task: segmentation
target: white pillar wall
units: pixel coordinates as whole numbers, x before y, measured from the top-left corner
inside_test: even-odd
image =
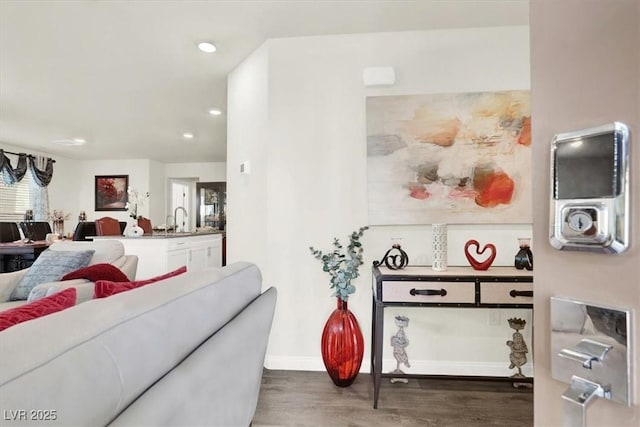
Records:
[[[278,286],[279,297],[266,360],[268,368],[322,370],[319,339],[325,322],[335,305],[329,286],[329,277],[309,252],[309,245],[329,250],[334,236],[345,242],[350,232],[367,223],[366,129],[365,96],[489,91],[529,89],[529,50],[528,27],[492,28],[311,37],[268,40],[229,76],[227,191],[228,195],[228,262],[243,260],[255,262],[261,268],[266,286]],[[385,331],[385,371],[395,367],[388,338],[396,331],[392,316],[401,312],[412,319],[406,331],[411,343],[407,350],[415,369],[439,373],[510,373],[507,342],[512,333],[505,319],[515,316],[527,319],[526,339],[530,343],[531,312],[524,310],[505,310],[495,314],[487,310],[417,309],[388,309]],[[380,258],[391,245],[391,238],[399,237],[413,264],[431,263],[431,226],[374,226],[364,235],[365,263],[355,284],[358,291],[349,299],[349,307],[357,315],[367,343],[362,370],[369,370],[371,315],[371,262]],[[463,252],[464,242],[472,238],[496,244],[498,255],[494,265],[511,265],[518,248],[517,237],[531,237],[531,225],[449,225],[449,265],[467,265]],[[362,81],[362,69],[373,66],[394,66],[397,83],[392,87],[365,88]],[[238,166],[248,160],[251,164],[251,174],[241,174]]]
[[[640,170],[640,18],[640,0],[619,0],[610,2],[575,0],[551,1],[533,0],[530,8],[533,111],[532,129],[533,141],[534,213],[533,244],[538,247],[536,262],[539,267],[534,288],[535,312],[535,351],[537,358],[534,398],[534,425],[543,427],[564,425],[562,395],[569,385],[552,378],[552,358],[550,314],[550,297],[562,296],[599,305],[628,309],[634,312],[627,333],[631,342],[631,404],[627,406],[604,399],[598,399],[588,407],[586,425],[593,426],[637,427],[640,423],[640,349],[637,345],[640,341],[640,287],[637,280],[640,275],[640,194],[637,189]],[[615,255],[572,251],[557,251],[548,244],[550,196],[549,184],[550,143],[555,134],[613,122],[621,121],[630,127],[631,141],[630,147],[631,205],[630,213],[631,233],[630,248],[624,253]]]

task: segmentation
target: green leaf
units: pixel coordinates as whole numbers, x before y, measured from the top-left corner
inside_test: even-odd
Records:
[[[365,226],[360,228],[349,235],[349,242],[345,250],[344,246],[340,243],[339,239],[334,237],[332,242],[333,250],[328,253],[324,253],[312,246],[309,247],[311,254],[322,262],[322,269],[330,275],[330,288],[335,290],[332,296],[336,296],[345,301],[348,301],[348,296],[356,291],[356,287],[350,282],[359,276],[358,269],[363,263],[363,247],[359,239],[369,227]]]

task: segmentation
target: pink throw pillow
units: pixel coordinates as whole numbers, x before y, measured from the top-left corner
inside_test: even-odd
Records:
[[[76,304],[76,288],[69,288],[54,294],[20,306],[0,312],[0,331],[20,323],[60,311],[73,306]]]
[[[144,286],[148,284],[154,283],[167,278],[173,277],[186,272],[187,270],[186,266],[183,266],[173,271],[153,278],[139,281],[127,282],[117,282],[102,280],[98,280],[95,284],[94,295],[94,299],[99,298],[104,298],[119,293]]]
[[[118,268],[108,263],[99,263],[75,270],[64,275],[61,280],[86,279],[95,282],[99,280],[106,280],[116,282],[128,282],[129,278]]]

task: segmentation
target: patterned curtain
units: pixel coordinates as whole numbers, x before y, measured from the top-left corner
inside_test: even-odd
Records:
[[[40,156],[34,156],[30,158],[30,193],[31,205],[34,212],[34,221],[48,221],[49,205],[48,189],[47,186],[51,179],[53,170],[52,163],[52,159]]]
[[[27,155],[24,153],[20,153],[18,156],[18,163],[15,169],[13,169],[10,161],[1,148],[0,150],[0,173],[2,174],[3,180],[6,185],[12,185],[22,180],[26,173],[27,167]]]
[[[44,187],[48,186],[52,178],[53,172],[53,159],[40,156],[30,156],[29,160],[29,164],[30,170],[34,179],[38,186]]]

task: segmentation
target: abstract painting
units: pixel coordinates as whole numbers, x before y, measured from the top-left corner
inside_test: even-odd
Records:
[[[531,120],[529,91],[490,92],[368,97],[366,103],[367,138],[368,198],[369,225],[453,223],[528,223],[532,222],[531,205]]]

